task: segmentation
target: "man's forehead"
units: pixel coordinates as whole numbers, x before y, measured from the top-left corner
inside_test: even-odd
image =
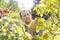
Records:
[[[31,12],[28,10],[23,10],[20,12],[25,13]]]
[[[30,12],[26,10],[25,10],[21,12],[22,15],[26,14],[30,14]]]

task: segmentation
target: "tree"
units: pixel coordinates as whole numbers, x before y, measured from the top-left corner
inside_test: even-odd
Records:
[[[14,12],[17,11],[19,11],[19,9],[17,1],[11,0],[9,0],[9,2],[7,6],[7,7],[11,7]]]

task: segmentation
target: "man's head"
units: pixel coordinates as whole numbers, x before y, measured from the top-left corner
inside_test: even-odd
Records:
[[[32,17],[30,11],[26,10],[22,10],[24,11],[21,11],[20,16],[25,23],[28,24],[32,21]]]

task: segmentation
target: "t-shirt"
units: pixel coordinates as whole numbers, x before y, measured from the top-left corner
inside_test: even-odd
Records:
[[[33,21],[29,23],[31,24],[26,25],[28,24],[23,25],[25,26],[25,31],[31,34],[32,36],[38,34],[36,32],[36,28],[37,24],[35,20],[31,20]]]

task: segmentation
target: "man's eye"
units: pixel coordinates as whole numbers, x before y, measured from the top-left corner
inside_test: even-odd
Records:
[[[27,15],[22,16],[25,17]]]

